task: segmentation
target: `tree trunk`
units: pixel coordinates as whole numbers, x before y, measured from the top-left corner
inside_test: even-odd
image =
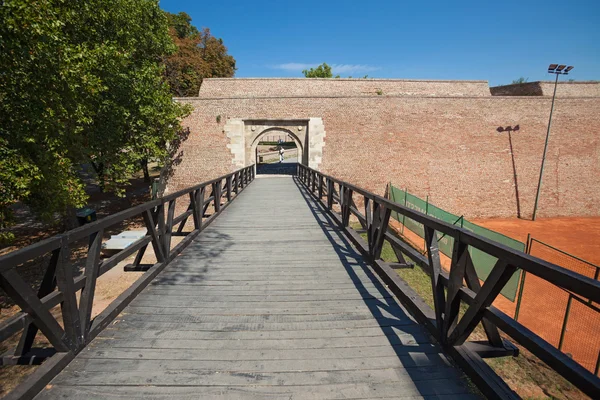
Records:
[[[97,164],[93,162],[91,162],[91,164],[93,168],[97,175],[98,185],[100,189],[100,191],[104,193],[105,189],[104,170],[104,164],[101,162]]]
[[[63,231],[69,231],[69,230],[77,228],[79,225],[76,214],[76,209],[72,207],[67,207],[67,208],[63,217],[62,224],[63,222]]]
[[[148,165],[148,161],[147,159],[143,159],[142,161],[141,159],[141,163],[144,176],[144,182],[147,183],[151,183],[151,179],[150,177]]]

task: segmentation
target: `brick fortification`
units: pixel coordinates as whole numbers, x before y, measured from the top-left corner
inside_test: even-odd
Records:
[[[322,118],[326,135],[319,170],[382,194],[388,181],[423,198],[428,195],[431,202],[451,212],[468,217],[514,217],[520,207],[522,217],[529,217],[532,212],[551,103],[552,83],[533,82],[535,94],[519,92],[518,88],[490,89],[486,81],[425,81],[361,79],[205,79],[198,98],[177,99],[193,106],[195,111],[183,122],[190,130],[190,135],[180,148],[178,160],[167,186],[169,192],[230,172],[233,168],[230,140],[223,131],[228,119],[275,120]],[[598,216],[600,210],[600,83],[563,83],[558,88],[538,216]],[[519,131],[499,132],[497,128],[519,125]]]

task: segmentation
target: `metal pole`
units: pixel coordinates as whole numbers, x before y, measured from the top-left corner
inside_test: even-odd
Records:
[[[549,137],[551,126],[552,117],[554,106],[558,79],[560,74],[556,72],[556,77],[554,90],[553,95],[551,108],[548,125],[546,138],[544,148],[541,166],[536,197],[533,210],[532,221],[536,221],[535,220],[541,187],[543,172],[547,150]]]
[[[406,216],[403,214],[402,227],[402,232],[401,230],[402,235],[404,233],[405,223]],[[407,202],[407,187],[405,187],[404,200],[404,205],[406,208]]]
[[[573,297],[570,293],[568,300],[564,318],[562,327],[558,346],[558,350],[562,350],[563,345],[570,312]]]

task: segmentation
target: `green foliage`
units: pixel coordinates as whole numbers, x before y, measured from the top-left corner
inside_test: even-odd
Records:
[[[302,72],[306,78],[333,78],[331,67],[328,64],[324,63],[315,68],[311,68],[308,70],[303,70]],[[340,78],[340,76],[336,74],[335,78]]]
[[[166,144],[176,138],[180,129],[179,121],[190,109],[172,101],[168,85],[163,79],[164,68],[162,60],[176,50],[168,31],[167,18],[155,0],[128,0],[72,2],[61,0],[4,0],[0,12],[0,125],[0,225],[9,221],[8,206],[17,201],[23,201],[46,217],[66,213],[70,208],[84,206],[87,197],[79,173],[82,164],[91,163],[96,171],[101,187],[121,193],[132,171],[139,169],[140,160],[166,157]]]
[[[191,25],[192,18],[185,12],[181,12],[177,14],[166,12],[167,19],[170,27],[173,28],[178,38],[183,39],[185,38],[198,36],[201,34],[195,26]]]
[[[191,18],[188,14],[181,12],[177,14],[166,13],[169,24],[171,37],[176,46],[176,51],[164,60],[166,69],[165,74],[173,95],[181,97],[197,96],[203,78],[222,77],[233,77],[236,69],[234,58],[227,53],[227,49],[224,45],[222,39],[213,37],[207,28],[200,31],[191,24]]]
[[[528,78],[521,77],[517,79],[512,81],[512,84],[522,84],[527,82],[528,80]]]

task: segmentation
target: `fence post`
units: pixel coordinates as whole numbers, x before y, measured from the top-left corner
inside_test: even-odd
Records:
[[[401,234],[405,233],[404,232],[405,222],[406,217],[403,213],[402,227]],[[404,204],[405,208],[407,204],[407,187],[405,187]]]
[[[566,328],[568,323],[572,301],[573,296],[570,293],[569,296],[566,309],[562,327],[561,329],[561,333],[559,341],[558,350],[562,350],[563,345],[566,332]]]
[[[425,215],[428,215],[428,208],[429,204],[428,200],[429,196],[427,194],[426,199],[426,204]],[[424,250],[426,250],[428,246],[427,247],[427,242],[425,237],[423,238],[424,242]],[[423,227],[425,228],[424,224]]]
[[[531,237],[531,233],[528,233],[527,238],[526,244],[525,251],[526,254],[530,254],[530,249]]]

